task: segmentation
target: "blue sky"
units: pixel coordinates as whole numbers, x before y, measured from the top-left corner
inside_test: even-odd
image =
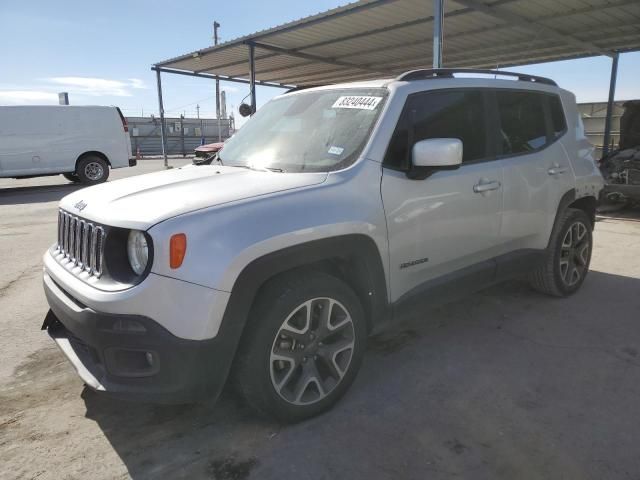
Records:
[[[272,0],[267,2],[255,0],[215,1],[194,0],[187,2],[160,0],[59,1],[41,0],[0,1],[0,38],[2,65],[0,77],[0,104],[38,104],[57,103],[57,91],[69,91],[72,104],[119,105],[127,115],[158,113],[154,73],[149,69],[153,63],[211,45],[213,19],[221,23],[220,37],[224,41],[344,4],[348,0]],[[580,102],[606,100],[611,60],[607,58],[593,58],[514,68],[519,71],[551,77],[561,86],[574,92]],[[201,105],[201,116],[214,117],[214,83],[208,80],[171,75],[162,75],[166,115],[196,115],[196,103]],[[640,52],[621,55],[616,99],[640,98]],[[227,91],[229,106],[237,107],[248,92],[248,86],[222,82],[222,89]],[[257,94],[259,106],[282,90],[259,86]]]

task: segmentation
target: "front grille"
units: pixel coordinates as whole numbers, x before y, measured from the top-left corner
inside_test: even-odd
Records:
[[[102,273],[105,232],[104,228],[59,209],[58,226],[58,242],[57,249],[64,259],[95,277],[100,277]]]

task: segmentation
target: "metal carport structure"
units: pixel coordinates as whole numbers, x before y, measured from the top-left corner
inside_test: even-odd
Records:
[[[640,0],[634,0],[446,0],[362,0],[315,15],[154,64],[151,69],[156,72],[161,123],[164,127],[161,72],[249,84],[252,112],[256,107],[255,85],[291,88],[395,76],[407,70],[418,68],[499,68],[601,55],[612,57],[612,63],[605,137],[605,154],[610,138],[610,120],[620,53],[640,49]]]

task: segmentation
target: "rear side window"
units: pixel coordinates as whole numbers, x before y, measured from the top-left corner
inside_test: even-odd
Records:
[[[468,162],[486,157],[486,129],[483,96],[481,92],[473,90],[457,90],[453,91],[434,91],[410,95],[407,100],[399,121],[388,148],[385,157],[385,165],[392,168],[407,169],[410,164],[410,153],[414,143],[421,140],[433,138],[459,138],[463,143],[463,162]]]
[[[496,94],[501,129],[499,135],[503,154],[518,154],[533,151],[544,147],[547,143],[547,133],[545,121],[544,102],[544,95],[534,92],[498,90]]]
[[[566,130],[566,123],[563,109],[560,100],[556,95],[548,96],[549,100],[550,113],[551,119],[552,133],[554,138],[558,138],[563,135]]]

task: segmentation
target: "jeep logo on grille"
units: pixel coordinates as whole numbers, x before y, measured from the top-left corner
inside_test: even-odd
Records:
[[[87,203],[82,200],[80,200],[80,201],[75,204],[74,203],[74,208],[81,212],[87,205]]]

